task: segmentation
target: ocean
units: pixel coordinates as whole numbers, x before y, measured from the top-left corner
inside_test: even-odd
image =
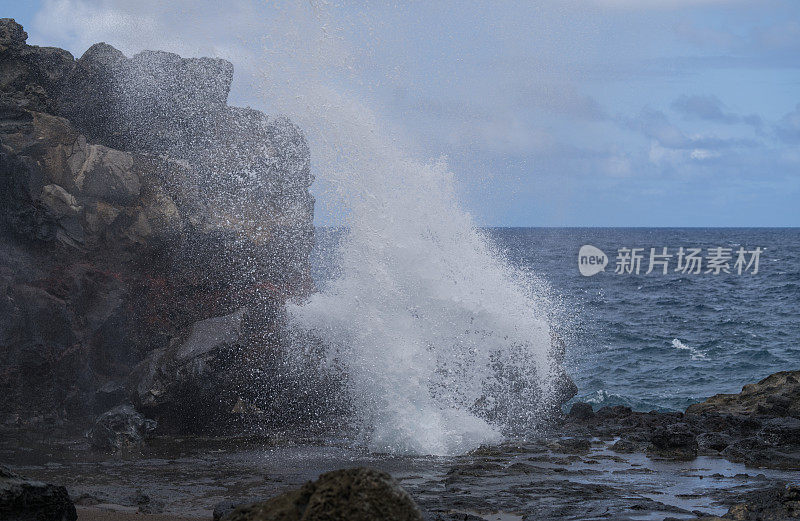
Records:
[[[607,405],[625,405],[637,410],[683,410],[690,404],[718,393],[738,393],[742,386],[777,371],[800,368],[800,228],[489,228],[481,230],[491,245],[517,270],[533,275],[548,287],[555,318],[554,327],[567,344],[565,367],[580,391],[574,400],[587,401],[597,408]],[[312,257],[314,277],[321,288],[330,279],[335,262],[331,252],[342,234],[340,230],[317,228],[317,244]],[[578,251],[582,245],[593,245],[609,258],[605,271],[586,277],[578,271]],[[676,272],[677,254],[680,248],[702,248],[703,265],[699,274]],[[622,248],[643,248],[640,273],[615,273],[618,253]],[[730,248],[729,273],[706,273],[710,249]],[[754,265],[738,274],[735,264],[740,246],[748,252],[761,248],[757,273],[753,274]],[[667,274],[660,263],[647,275],[651,247],[659,254],[667,247]]]

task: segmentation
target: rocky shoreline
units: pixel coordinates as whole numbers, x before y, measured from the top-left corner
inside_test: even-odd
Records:
[[[137,446],[146,433],[175,434],[240,432],[244,424],[287,424],[314,420],[297,414],[280,416],[287,403],[298,404],[300,380],[316,378],[294,364],[294,380],[285,369],[284,302],[311,292],[309,254],[314,240],[310,153],[303,133],[285,117],[271,117],[252,109],[227,105],[233,74],[233,64],[222,59],[186,58],[160,51],[146,51],[129,58],[108,44],[96,43],[77,59],[63,49],[28,45],[25,30],[12,19],[0,19],[0,350],[0,424],[63,433],[82,433],[98,419],[93,438],[101,448]],[[309,416],[334,397],[320,376],[303,396]],[[120,440],[101,439],[116,424]]]
[[[718,456],[751,466],[792,470],[800,470],[800,371],[783,371],[771,375],[756,383],[745,385],[740,394],[720,394],[687,408],[686,413],[634,412],[626,407],[604,407],[595,413],[588,404],[578,403],[573,406],[561,428],[562,433],[579,438],[594,437],[605,439],[619,438],[612,448],[617,452],[646,452],[654,457],[675,460],[692,460],[699,455]]]
[[[800,516],[800,370],[780,372],[745,387],[740,394],[714,396],[679,413],[643,412],[577,403],[563,416],[557,406],[575,394],[574,384],[563,375],[552,421],[536,435],[448,458],[376,455],[354,446],[340,433],[325,428],[350,412],[338,378],[286,357],[285,303],[313,292],[308,255],[314,240],[310,153],[303,134],[288,119],[226,104],[234,72],[232,64],[222,59],[187,58],[151,50],[128,57],[105,42],[93,45],[78,59],[61,49],[28,45],[25,30],[12,19],[0,19],[0,350],[0,463],[0,520],[149,519],[224,519],[230,521],[278,519],[422,519],[448,521],[571,519],[786,519]]]
[[[274,435],[257,438],[196,438],[157,437],[138,452],[102,456],[79,440],[68,442],[71,459],[60,458],[50,439],[35,447],[12,439],[0,445],[0,459],[14,464],[14,472],[65,485],[82,518],[100,520],[105,513],[136,514],[138,519],[236,519],[422,519],[438,521],[512,519],[791,519],[800,517],[800,437],[795,430],[800,414],[800,371],[784,371],[744,387],[740,394],[714,396],[682,413],[636,412],[620,407],[604,407],[594,412],[587,404],[574,404],[569,413],[535,437],[508,441],[453,458],[403,457],[370,454],[328,438]],[[403,517],[369,516],[399,504],[385,502],[386,494],[370,492],[376,486],[398,491],[392,497],[406,498],[403,488],[419,510],[419,518],[410,505]],[[341,517],[303,517],[290,505],[310,503],[314,497],[336,513],[348,508],[360,513]],[[342,471],[322,477],[323,488],[308,483],[326,472],[352,467],[371,467],[377,470]],[[0,489],[8,491],[12,482],[4,481]]]

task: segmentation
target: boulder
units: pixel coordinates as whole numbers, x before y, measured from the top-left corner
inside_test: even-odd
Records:
[[[381,521],[387,520],[400,521],[421,521],[424,517],[410,496],[389,474],[368,468],[353,468],[329,472],[321,475],[317,481],[306,483],[301,489],[289,492],[266,501],[240,506],[222,518],[225,521]]]
[[[190,325],[184,333],[174,338],[166,348],[154,350],[131,372],[130,383],[131,394],[136,407],[149,417],[157,419],[162,429],[177,432],[195,431],[206,423],[219,424],[232,413],[241,399],[236,393],[243,377],[244,369],[235,363],[233,352],[242,334],[244,308],[228,315],[206,319]],[[225,370],[233,366],[241,370]]]
[[[75,507],[70,499],[65,487],[27,480],[17,475],[4,466],[0,465],[0,519],[19,521],[74,521],[78,518]]]
[[[112,452],[138,450],[144,445],[146,437],[155,430],[156,424],[153,420],[146,419],[129,405],[122,405],[113,408],[100,415],[87,435],[92,447],[98,450]]]
[[[573,418],[579,420],[588,420],[594,418],[595,414],[593,408],[589,403],[583,402],[577,402],[572,405],[567,417]]]
[[[784,469],[800,469],[800,420],[796,413],[799,371],[785,371],[771,375],[757,383],[744,386],[742,394],[716,395],[702,403],[690,406],[685,413],[675,412],[638,412],[622,406],[603,407],[591,414],[589,407],[577,403],[560,426],[562,435],[594,436],[605,439],[620,438],[612,448],[618,452],[633,452],[646,451],[651,457],[678,460],[689,460],[700,454],[717,456],[754,466]]]
[[[694,433],[686,423],[681,422],[668,425],[665,427],[657,427],[653,432],[651,436],[651,444],[648,448],[649,455],[672,460],[691,460],[697,457],[698,453],[698,442]]]

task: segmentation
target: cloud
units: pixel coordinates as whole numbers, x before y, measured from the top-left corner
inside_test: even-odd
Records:
[[[699,134],[689,135],[673,124],[663,112],[645,108],[637,118],[625,121],[626,127],[640,132],[645,136],[657,142],[661,147],[676,150],[691,150],[695,151],[694,158],[705,158],[712,157],[711,151],[735,148],[751,148],[759,145],[756,141],[744,138],[722,138],[709,134]]]
[[[673,109],[687,117],[692,117],[704,120],[726,123],[735,123],[741,120],[739,115],[723,111],[723,104],[715,95],[695,95],[691,96],[683,95],[676,99],[671,105]]]
[[[774,127],[775,135],[781,140],[790,144],[800,144],[800,103],[798,103],[794,110],[784,115]]]
[[[744,123],[758,130],[762,127],[763,123],[762,119],[758,114],[742,115],[728,111],[724,105],[717,96],[711,95],[682,95],[672,102],[671,108],[688,119],[694,119],[726,124]]]
[[[317,179],[325,180],[325,172],[342,170],[324,151],[329,142],[349,138],[350,122],[331,117],[341,103],[305,109],[316,102],[317,87],[343,93],[345,100],[368,106],[377,119],[426,157],[448,156],[460,181],[492,177],[480,190],[500,193],[512,186],[510,172],[517,172],[552,207],[562,196],[564,213],[575,193],[584,192],[586,180],[596,179],[598,201],[615,200],[622,184],[634,191],[691,187],[701,192],[720,179],[738,175],[745,193],[759,181],[784,179],[797,170],[800,135],[800,106],[780,118],[755,114],[783,114],[799,101],[786,86],[796,83],[800,62],[800,4],[793,0],[547,0],[527,9],[501,2],[489,8],[475,3],[356,3],[320,1],[200,0],[43,0],[37,18],[27,27],[32,43],[65,47],[78,54],[97,41],[108,41],[129,55],[145,48],[160,48],[184,55],[207,55],[230,58],[237,68],[230,103],[290,114],[310,136]],[[496,205],[501,214],[527,211],[504,200]],[[327,189],[314,187],[319,202],[326,205]],[[797,193],[797,185],[787,181],[780,193]],[[670,203],[680,209],[685,202],[682,194]],[[481,192],[472,211],[480,207],[487,195]]]
[[[633,172],[633,168],[631,160],[629,157],[620,155],[612,155],[607,157],[600,163],[601,169],[604,173],[612,177],[629,177]]]
[[[795,51],[800,49],[800,22],[793,20],[777,22],[767,27],[757,29],[753,35],[753,41],[763,49],[781,51]]]
[[[683,132],[670,122],[666,115],[662,112],[649,109],[644,109],[637,119],[629,122],[629,126],[634,129],[639,131],[647,137],[655,140],[663,146],[667,148],[678,149],[688,148],[692,146],[689,139]]]

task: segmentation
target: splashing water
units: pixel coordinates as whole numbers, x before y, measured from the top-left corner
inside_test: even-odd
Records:
[[[349,108],[336,114],[336,143],[351,145],[342,152],[349,159],[345,168],[335,170],[327,179],[344,194],[348,210],[348,234],[339,247],[338,277],[306,302],[288,308],[293,328],[315,333],[327,347],[327,361],[347,374],[355,407],[372,451],[441,454],[463,453],[485,442],[498,442],[504,430],[533,425],[546,400],[550,380],[550,333],[545,310],[548,304],[532,282],[510,268],[477,231],[469,215],[457,205],[453,176],[442,163],[427,165],[406,158],[390,139],[383,138],[367,108],[338,99],[332,106]]]
[[[348,232],[338,249],[338,277],[306,301],[288,305],[289,324],[301,339],[312,333],[325,347],[324,363],[345,374],[357,418],[371,451],[444,455],[465,452],[483,443],[499,441],[504,434],[533,427],[549,407],[554,383],[549,318],[553,306],[537,279],[514,270],[495,252],[457,201],[453,176],[442,161],[430,164],[410,159],[399,142],[384,131],[379,118],[359,96],[344,93],[337,75],[357,64],[336,30],[334,16],[312,3],[278,2],[267,7],[242,0],[210,14],[200,12],[193,2],[180,1],[152,9],[121,2],[103,4],[84,18],[123,21],[77,29],[99,39],[121,42],[127,52],[156,47],[190,55],[221,56],[233,60],[240,82],[243,76],[251,78],[251,86],[266,106],[287,114],[308,134],[314,170],[332,199],[338,200]],[[186,25],[174,20],[193,20],[187,31],[172,30]],[[208,45],[208,41],[229,39],[227,45]],[[235,26],[236,38],[231,40],[226,28]],[[152,31],[141,33],[142,19]]]

